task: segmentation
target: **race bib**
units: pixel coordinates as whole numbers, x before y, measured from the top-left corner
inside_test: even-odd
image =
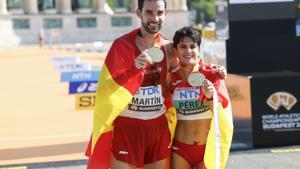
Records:
[[[139,89],[134,96],[128,106],[128,110],[133,111],[142,112],[146,112],[159,111],[162,109],[164,101],[162,94],[162,89],[161,85],[156,85],[158,86],[154,86],[140,87]]]
[[[189,115],[201,113],[206,111],[209,110],[209,103],[200,103],[199,101],[200,93],[200,89],[196,87],[184,87],[182,88],[177,88],[175,89],[172,97],[173,103],[178,113],[185,115]]]

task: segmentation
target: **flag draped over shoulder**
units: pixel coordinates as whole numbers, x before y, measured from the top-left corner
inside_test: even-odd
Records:
[[[112,134],[112,125],[117,116],[124,110],[143,81],[143,71],[135,68],[134,63],[136,48],[133,46],[136,30],[114,41],[102,68],[96,93],[96,101],[94,109],[94,113],[93,130],[91,142],[86,153],[89,154],[88,169],[107,169],[109,165],[110,153]]]
[[[213,97],[213,119],[210,128],[206,145],[204,160],[205,167],[208,169],[225,169],[227,160],[228,159],[233,133],[233,124],[231,106],[229,99],[229,96],[226,89],[225,85],[224,80],[220,80],[217,86],[215,86]],[[225,104],[221,100],[223,100],[227,100]]]
[[[137,69],[134,64],[137,50],[134,43],[137,33],[141,29],[137,29],[115,40],[110,50],[109,51],[103,66],[101,72],[96,93],[96,101],[94,111],[93,131],[91,139],[87,149],[86,154],[89,158],[87,166],[87,169],[105,169],[109,168],[109,164],[111,152],[112,131],[113,127],[113,122],[128,105],[134,95],[142,83],[144,77],[144,73],[142,69]],[[166,112],[169,122],[169,126],[172,134],[176,128],[170,122],[174,122],[174,109],[171,108]]]

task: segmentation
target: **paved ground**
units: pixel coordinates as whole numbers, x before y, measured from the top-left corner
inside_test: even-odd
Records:
[[[231,152],[228,162],[227,169],[300,169],[300,144],[299,146],[295,146],[260,149],[244,150],[235,151]],[[76,160],[74,161],[69,161],[59,162],[32,164],[13,166],[6,166],[6,169],[86,169],[86,160]],[[5,169],[3,168],[0,167],[0,169]],[[13,167],[15,168],[8,168]]]

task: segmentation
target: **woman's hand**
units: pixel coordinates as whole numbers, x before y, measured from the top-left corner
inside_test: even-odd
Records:
[[[202,89],[206,98],[208,99],[212,99],[213,95],[213,83],[212,83],[208,80],[207,79],[205,80],[204,81],[201,87],[202,87]]]

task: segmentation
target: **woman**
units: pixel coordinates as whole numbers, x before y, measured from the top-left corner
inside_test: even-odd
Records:
[[[225,69],[220,66],[211,66],[203,64],[202,60],[198,58],[200,52],[201,34],[198,30],[192,27],[185,27],[175,32],[173,39],[173,46],[176,52],[179,62],[177,67],[171,70],[171,83],[169,83],[169,89],[174,106],[177,112],[177,119],[178,119],[172,147],[171,162],[171,169],[180,169],[205,168],[203,164],[203,160],[206,142],[211,121],[213,115],[211,110],[214,87],[218,87],[220,80],[225,77],[226,73]],[[189,83],[190,74],[200,73],[204,75],[205,79],[200,86]],[[228,100],[220,94],[219,99],[222,103],[223,106],[227,104]]]

